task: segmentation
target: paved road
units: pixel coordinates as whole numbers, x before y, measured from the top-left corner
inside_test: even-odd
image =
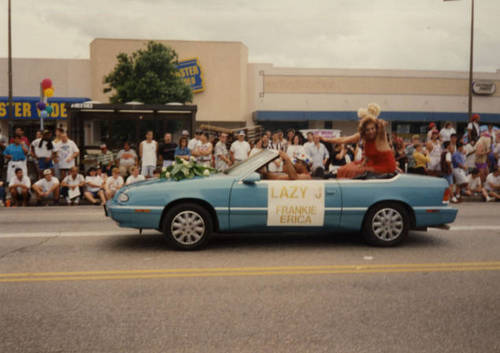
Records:
[[[169,250],[157,232],[148,232],[140,237],[137,232],[120,229],[103,216],[100,207],[0,209],[0,352],[425,352],[500,352],[500,204],[475,203],[460,205],[459,217],[452,231],[413,232],[404,246],[389,249],[367,247],[356,236],[345,234],[317,234],[216,236],[205,251],[187,253]]]

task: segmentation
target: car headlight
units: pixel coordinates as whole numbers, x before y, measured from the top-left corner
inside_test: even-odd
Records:
[[[125,193],[121,193],[118,198],[118,201],[123,202],[127,202],[129,200],[129,196],[124,192]]]

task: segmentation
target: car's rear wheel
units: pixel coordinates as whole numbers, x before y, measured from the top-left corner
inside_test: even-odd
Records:
[[[212,231],[212,220],[209,212],[201,206],[193,203],[186,203],[174,206],[169,210],[164,218],[163,225],[163,232],[166,237],[169,244],[176,249],[185,250],[192,250],[199,249],[205,246]]]
[[[396,203],[385,203],[374,206],[370,209],[366,215],[363,230],[363,234],[364,238],[369,244],[377,246],[393,246],[398,244],[406,238],[408,234],[410,218],[407,211],[403,205]]]

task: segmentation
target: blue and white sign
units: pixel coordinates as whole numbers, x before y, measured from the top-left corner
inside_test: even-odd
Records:
[[[40,97],[21,97],[13,97],[13,119],[20,120],[39,120],[40,116],[40,112],[37,108],[36,104],[40,101]],[[54,97],[48,99],[48,103],[46,103],[52,107],[52,111],[45,120],[64,120],[69,116],[66,108],[66,103],[72,104],[73,103],[80,103],[91,100],[89,98],[65,97]],[[9,115],[8,97],[2,96],[0,98],[0,119],[9,119],[8,113]]]
[[[194,58],[192,59],[180,61],[177,67],[179,71],[179,74],[187,85],[191,86],[193,93],[203,92],[204,88],[203,75],[201,67],[199,64],[198,58]]]

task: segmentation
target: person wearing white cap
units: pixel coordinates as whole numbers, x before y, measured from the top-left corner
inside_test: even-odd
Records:
[[[50,200],[57,204],[59,201],[59,181],[56,177],[52,176],[52,171],[49,169],[45,169],[43,172],[43,178],[39,180],[34,184],[33,184],[32,188],[35,193],[37,199],[37,203],[39,203],[43,200],[47,202]],[[48,205],[48,203],[45,204]]]
[[[247,159],[251,150],[249,143],[245,140],[245,134],[243,130],[241,130],[238,134],[238,139],[231,144],[230,151],[231,155],[231,159],[233,163],[243,161]]]

